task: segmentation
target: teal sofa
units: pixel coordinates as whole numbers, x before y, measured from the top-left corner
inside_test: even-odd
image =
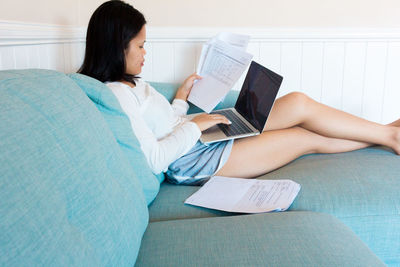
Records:
[[[9,70],[0,73],[0,266],[316,266],[400,266],[400,157],[384,147],[374,147],[342,154],[304,156],[277,170],[262,176],[258,179],[291,179],[301,184],[301,190],[288,212],[246,215],[229,213],[186,205],[182,202],[199,188],[192,186],[178,186],[167,183],[162,175],[153,175],[147,165],[135,136],[130,129],[129,121],[110,91],[100,82],[79,74],[65,74],[49,70]],[[152,83],[154,87],[171,100],[177,87],[172,84]],[[217,108],[232,106],[237,95],[232,91]]]

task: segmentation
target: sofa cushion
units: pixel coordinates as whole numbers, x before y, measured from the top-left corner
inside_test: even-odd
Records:
[[[210,209],[184,204],[184,201],[191,195],[196,192],[200,188],[198,186],[194,186],[178,185],[165,182],[161,184],[160,191],[157,197],[149,207],[149,218],[150,222],[164,221],[171,220],[180,219],[201,218],[222,216],[233,215],[237,215],[236,213],[232,213],[216,210]]]
[[[259,177],[261,179],[292,179],[303,186],[289,210],[301,210],[322,212],[334,215],[347,225],[386,263],[390,263],[400,265],[400,196],[398,192],[400,188],[400,158],[391,151],[380,147],[372,147],[356,151],[338,154],[317,154],[304,156],[279,169]],[[159,196],[149,208],[150,216],[150,221],[155,221],[235,215],[232,213],[212,210],[183,204],[184,200],[199,189],[193,186],[177,186],[165,183],[161,187]]]
[[[388,149],[381,147],[372,147],[366,149],[339,154],[323,155],[313,155],[305,156],[284,167],[262,177],[264,179],[276,179],[288,176],[301,185],[302,189],[290,209],[295,210],[305,210],[322,212],[334,215],[347,225],[387,264],[400,265],[400,193],[400,157]]]
[[[391,151],[382,147],[372,147],[364,149],[340,154],[316,154],[304,156],[272,172],[258,177],[260,179],[292,179],[302,186],[299,194],[290,208],[292,210],[305,210],[329,213],[341,218],[361,216],[400,215],[400,206],[392,203],[400,203],[400,196],[397,192],[400,187],[400,158]],[[194,218],[225,215],[232,215],[232,213],[214,211],[182,204],[186,198],[198,190],[197,186],[188,186],[180,187],[176,190],[174,185],[164,183],[161,187],[160,196],[150,207],[150,221],[154,221],[187,218]],[[176,198],[170,198],[173,193]]]
[[[302,188],[291,208],[293,210],[311,210],[333,214],[340,218],[356,216],[400,215],[400,205],[392,205],[400,202],[400,195],[398,191],[400,187],[400,157],[390,150],[382,147],[371,147],[346,153],[330,154],[315,154],[302,157],[282,168],[261,177],[263,179],[280,179],[284,177],[288,177],[301,184]]]
[[[88,96],[96,105],[105,119],[118,142],[120,147],[127,157],[132,167],[142,183],[144,193],[148,204],[151,203],[158,193],[160,184],[164,178],[164,174],[154,175],[151,170],[144,155],[141,150],[140,145],[132,130],[130,122],[127,116],[120,106],[119,102],[110,89],[105,85],[99,81],[87,76],[80,74],[70,74],[69,76],[81,87]]]
[[[179,220],[150,223],[144,236],[137,261],[135,266],[268,266],[385,266],[351,230],[331,215],[308,212],[285,212],[278,213],[211,218]]]
[[[171,102],[173,99],[179,86],[178,84],[167,83],[157,82],[149,82],[155,89],[163,95]],[[228,92],[228,93],[222,101],[217,105],[215,109],[220,109],[233,107],[239,94],[239,91],[234,91],[232,90]],[[189,102],[189,107],[188,114],[203,112],[205,112]]]
[[[99,112],[78,86],[65,75],[54,71],[38,70],[0,71],[0,219],[0,266],[132,266],[136,259],[142,236],[147,225],[148,217],[147,207],[140,183],[120,149],[106,123]]]

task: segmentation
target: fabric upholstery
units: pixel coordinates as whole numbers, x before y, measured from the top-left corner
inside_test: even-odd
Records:
[[[167,182],[161,183],[160,191],[157,197],[154,201],[149,207],[149,218],[150,222],[173,220],[181,219],[202,218],[224,216],[232,215],[236,215],[235,213],[231,213],[227,212],[210,209],[184,204],[184,202],[187,198],[198,190],[199,190],[199,186],[176,185]]]
[[[334,215],[349,226],[385,263],[400,266],[400,195],[397,191],[400,187],[400,157],[388,149],[380,147],[373,147],[365,149],[341,154],[323,155],[313,155],[305,156],[274,172],[263,176],[262,179],[276,179],[284,177],[291,178],[302,186],[300,193],[290,209],[295,210],[303,210],[323,212]]]
[[[339,218],[342,222],[351,228],[364,243],[368,245],[373,252],[389,266],[400,266],[400,215],[380,215],[378,216],[365,216],[345,217]]]
[[[0,71],[0,74],[0,229],[0,266],[132,266],[136,259],[142,236],[148,223],[148,211],[140,182],[116,142],[106,123],[99,112],[78,86],[65,75],[54,71],[38,70]]]
[[[117,99],[108,87],[99,81],[81,74],[70,74],[69,76],[75,81],[95,104],[105,119],[119,144],[129,161],[131,166],[139,178],[142,184],[144,193],[148,204],[152,202],[158,193],[160,184],[164,178],[164,174],[156,175],[153,174],[141,149],[138,141],[132,130],[129,119],[120,106]]]
[[[158,222],[150,223],[143,239],[136,266],[230,266],[333,266],[385,266],[351,230],[331,215],[308,212],[285,212],[283,213],[276,213],[227,217],[192,219]]]
[[[290,209],[295,210],[309,210],[328,213],[341,218],[357,216],[400,215],[400,196],[394,188],[400,188],[400,158],[391,151],[380,147],[373,147],[356,151],[339,154],[317,154],[304,156],[279,169],[259,177],[259,179],[291,179],[301,184],[302,188]],[[192,208],[183,208],[180,203],[191,194],[199,189],[195,187],[179,187],[176,191],[174,186],[164,183],[159,198],[150,208],[150,219],[155,221],[169,219],[165,217],[168,212],[174,218],[195,218],[209,215],[198,213]],[[168,207],[164,210],[159,210],[158,205],[158,200]],[[168,196],[172,190],[177,196],[174,200]],[[216,213],[220,215],[225,214],[230,216],[230,213]]]
[[[400,195],[397,190],[400,186],[400,158],[391,151],[380,147],[372,147],[365,149],[346,153],[325,155],[319,154],[304,156],[279,169],[258,178],[261,179],[291,179],[300,184],[302,188],[289,210],[313,211],[331,214],[343,221],[382,259],[387,263],[391,262],[400,265]],[[221,211],[217,211],[188,205],[182,205],[185,199],[199,189],[194,186],[182,186],[178,187],[164,182],[161,187],[158,199],[149,207],[150,221],[161,221],[175,219],[226,216],[235,214]]]
[[[176,91],[179,87],[179,84],[166,83],[156,82],[150,82],[150,83],[156,90],[162,94],[170,101],[172,101],[175,95]],[[216,107],[215,109],[220,109],[232,107],[235,105],[239,93],[240,92],[231,90],[225,97]],[[203,112],[202,110],[189,102],[190,107],[188,111],[188,114]]]

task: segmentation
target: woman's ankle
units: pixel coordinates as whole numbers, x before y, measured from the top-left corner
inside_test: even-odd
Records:
[[[400,155],[400,127],[396,126],[390,126],[392,130],[392,144],[394,145],[390,146],[393,150],[394,150],[396,154]]]

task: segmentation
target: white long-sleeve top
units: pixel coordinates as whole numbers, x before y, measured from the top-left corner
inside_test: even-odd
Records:
[[[139,142],[142,150],[153,173],[157,174],[168,169],[169,165],[189,151],[196,143],[201,136],[201,132],[197,125],[184,117],[189,107],[188,103],[180,99],[176,99],[170,104],[166,98],[155,90],[151,85],[141,80],[135,80],[136,86],[133,88],[121,82],[110,82],[106,84],[112,91],[118,100],[123,110],[127,115],[130,121],[131,127]]]

